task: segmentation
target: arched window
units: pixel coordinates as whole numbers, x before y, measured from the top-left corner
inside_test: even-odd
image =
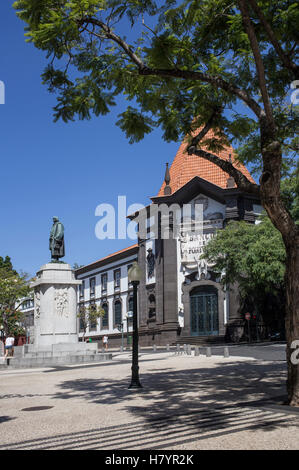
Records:
[[[116,300],[114,304],[114,326],[116,326],[121,325],[122,321],[122,306],[120,301],[118,300]]]
[[[101,324],[101,328],[104,329],[108,329],[109,325],[109,312],[108,305],[109,304],[106,303],[102,304],[102,307],[105,312],[105,313],[102,318]]]
[[[91,317],[88,318],[90,318],[89,328],[92,332],[93,331],[97,329],[97,319],[95,318],[91,319]],[[94,313],[95,309],[96,311],[96,306],[94,301],[90,302],[90,307]]]

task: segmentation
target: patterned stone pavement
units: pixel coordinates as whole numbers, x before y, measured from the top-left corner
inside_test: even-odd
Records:
[[[252,358],[237,356],[226,358],[215,356],[210,358],[177,356],[172,353],[140,354],[140,375],[143,389],[139,391],[128,390],[131,364],[129,354],[115,355],[112,363],[72,367],[0,372],[0,449],[27,450],[43,449],[56,450],[68,449],[81,450],[87,449],[124,450],[153,449],[157,450],[192,449],[298,449],[299,412],[282,404],[284,396],[285,366],[283,361],[263,361]]]

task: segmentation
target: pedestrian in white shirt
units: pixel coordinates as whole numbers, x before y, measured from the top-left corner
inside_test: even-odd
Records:
[[[5,358],[7,357],[10,352],[13,357],[14,350],[13,345],[14,347],[15,338],[12,336],[8,335],[5,341]]]
[[[103,337],[103,346],[105,349],[106,351],[108,348],[108,336],[106,335],[104,336]]]

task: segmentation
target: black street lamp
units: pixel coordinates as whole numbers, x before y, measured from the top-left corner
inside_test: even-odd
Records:
[[[142,386],[139,380],[138,352],[138,333],[137,310],[137,287],[140,281],[142,276],[142,272],[136,260],[128,271],[128,276],[129,282],[131,282],[133,286],[133,333],[132,356],[132,374],[131,383],[129,388],[141,388]]]
[[[121,323],[117,325],[117,329],[120,331],[122,336],[121,337],[121,348],[123,352],[124,346],[124,324],[122,320],[122,323]]]
[[[131,321],[133,317],[133,311],[129,311],[127,314],[126,318],[127,326],[127,346],[128,350],[130,346],[130,341],[129,328]]]

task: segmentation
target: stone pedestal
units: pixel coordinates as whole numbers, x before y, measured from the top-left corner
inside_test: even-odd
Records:
[[[65,263],[49,263],[42,266],[40,270],[37,274],[37,280],[31,285],[34,289],[34,347],[36,350],[51,346],[60,343],[69,344],[71,350],[73,345],[78,343],[77,318],[77,286],[83,282],[76,279],[70,265]]]

